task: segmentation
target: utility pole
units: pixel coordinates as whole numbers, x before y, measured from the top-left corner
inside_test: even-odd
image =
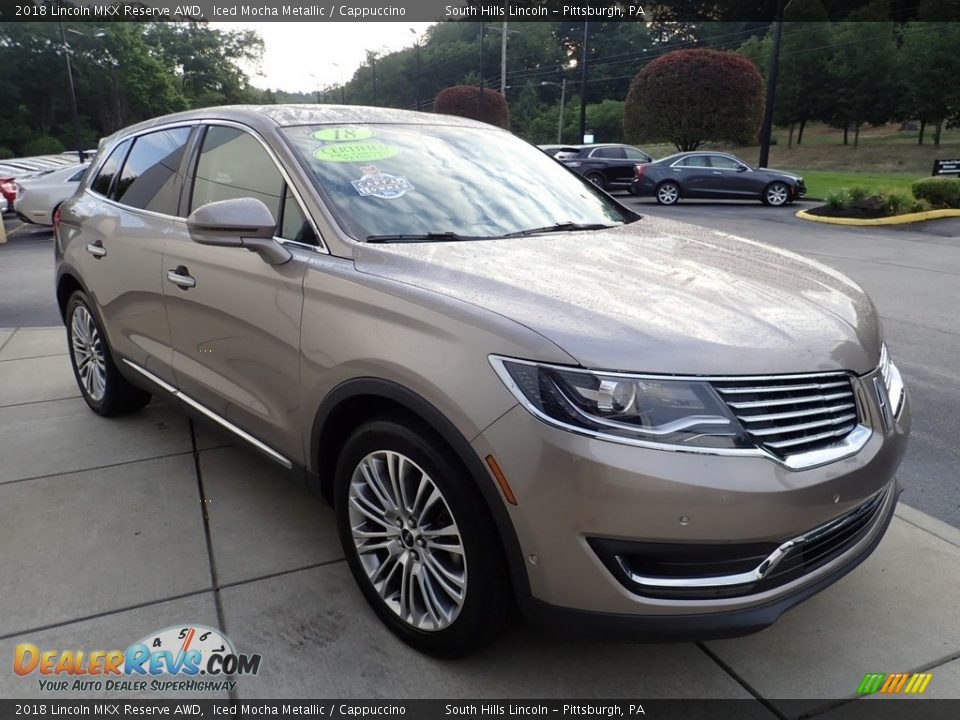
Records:
[[[587,79],[588,31],[589,23],[585,20],[584,27],[583,42],[581,60],[581,89],[579,130],[580,136],[580,143],[584,142],[584,137],[586,133],[586,109]]]
[[[371,56],[372,73],[373,95],[373,102],[374,106],[377,106],[377,91],[376,68],[376,55],[374,52]]]
[[[481,22],[479,35],[480,51],[480,70],[478,108],[478,117],[482,121],[484,114],[484,51],[485,29],[485,22]]]
[[[416,76],[414,80],[416,105],[416,110],[420,111],[421,101],[420,87],[421,65],[420,41],[414,28],[409,28],[410,32],[415,35],[416,61]]]
[[[550,85],[557,86],[561,88],[558,128],[557,140],[558,144],[562,143],[563,120],[565,100],[566,84],[566,78],[562,78],[561,83],[557,83],[549,81],[542,81],[540,86],[546,86]]]
[[[78,159],[81,163],[85,161],[85,154],[82,146],[81,131],[77,100],[70,57],[71,50],[67,41],[65,26],[62,20],[59,22],[61,33],[64,53],[68,76],[68,81],[71,100],[72,115]]]
[[[507,54],[507,47],[508,25],[507,21],[502,22],[501,55],[501,94],[505,95],[507,70],[506,72]]]
[[[773,117],[777,80],[784,11],[783,0],[778,0],[774,25],[774,35],[772,44],[769,75],[767,81],[767,93],[760,139],[760,154],[758,163],[759,167],[768,167],[772,131]]]

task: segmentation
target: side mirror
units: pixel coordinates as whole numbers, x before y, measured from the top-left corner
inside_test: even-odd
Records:
[[[239,198],[209,203],[197,209],[186,219],[188,230],[194,242],[207,245],[229,247],[242,247],[259,254],[264,261],[273,265],[283,264],[291,259],[292,255],[287,249],[273,239],[276,229],[276,222],[271,212],[263,202],[254,198]]]
[[[737,169],[737,172],[745,172],[748,170],[747,166],[743,165],[739,165]]]

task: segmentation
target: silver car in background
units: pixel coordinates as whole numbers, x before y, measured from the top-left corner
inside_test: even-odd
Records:
[[[76,192],[89,164],[85,163],[67,167],[17,181],[16,186],[17,193],[13,208],[20,219],[27,223],[46,225],[53,225],[54,215],[64,201]]]
[[[640,217],[580,176],[507,132],[462,118],[375,108],[322,106],[217,107],[164,117],[131,127],[106,140],[77,194],[64,203],[56,230],[56,288],[78,384],[92,411],[110,416],[141,408],[155,394],[219,425],[303,479],[333,505],[347,562],[372,611],[406,643],[437,656],[463,655],[497,635],[516,606],[530,619],[568,634],[672,640],[729,636],[758,630],[854,568],[878,546],[901,492],[895,478],[911,424],[908,399],[872,302],[854,282],[833,269],[774,247],[667,220]]]

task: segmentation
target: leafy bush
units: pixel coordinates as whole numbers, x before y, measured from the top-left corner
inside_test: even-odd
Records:
[[[867,188],[863,186],[853,186],[847,190],[851,202],[856,203],[865,199],[870,194]]]
[[[25,156],[31,156],[63,153],[65,149],[63,145],[57,138],[50,136],[39,136],[24,145],[23,150]]]
[[[911,189],[914,196],[919,200],[926,201],[934,208],[949,208],[960,209],[960,178],[931,177],[918,180],[912,184]]]
[[[742,144],[755,137],[761,122],[764,105],[764,81],[756,65],[748,59],[732,52],[698,48],[669,52],[648,63],[632,80],[625,105],[624,126],[628,139],[635,142],[650,142],[669,140],[680,150],[694,150],[705,141],[723,141]]]
[[[4,146],[0,146],[0,159],[8,159],[16,157],[13,152],[10,148]]]
[[[898,215],[914,211],[915,202],[913,198],[907,194],[902,192],[891,192],[885,196],[885,208],[888,215]]]
[[[478,86],[459,85],[444,89],[435,97],[433,109],[434,113],[450,114],[482,121],[505,129],[509,129],[509,112],[506,100],[501,93],[489,88],[483,88],[482,115],[480,102],[481,90]]]
[[[845,188],[829,192],[826,197],[826,205],[832,210],[843,210],[849,207],[851,200],[850,194]]]

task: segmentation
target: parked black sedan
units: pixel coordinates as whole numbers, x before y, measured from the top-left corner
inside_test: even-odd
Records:
[[[588,145],[554,146],[540,146],[544,150],[569,167],[578,172],[595,185],[605,190],[628,189],[634,178],[634,168],[639,163],[648,163],[652,161],[652,157],[644,151],[632,146],[620,144],[592,144]]]
[[[807,190],[801,177],[781,171],[755,167],[728,153],[695,151],[678,153],[650,163],[636,165],[630,191],[634,195],[655,197],[660,204],[673,205],[682,198],[759,200],[768,205],[780,206],[802,197]]]

